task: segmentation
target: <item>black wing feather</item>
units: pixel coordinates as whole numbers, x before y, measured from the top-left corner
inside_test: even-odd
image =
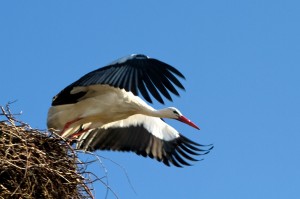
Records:
[[[148,102],[152,103],[152,101],[148,93],[144,83],[141,78],[140,80],[139,78],[138,82],[139,82],[138,84],[138,88],[141,93],[141,94]]]
[[[145,74],[144,77],[144,83],[147,87],[148,91],[150,91],[154,98],[161,103],[164,104],[164,102],[159,93],[153,84],[149,76],[147,75],[149,74]]]
[[[166,76],[158,70],[154,68],[155,69],[155,73],[158,74],[160,79],[161,79],[162,83],[167,89],[168,90],[170,91],[174,94],[178,96],[179,96],[179,93],[178,92]]]
[[[164,83],[163,79],[160,79],[163,81],[161,82],[157,81],[153,81],[154,84],[163,95],[170,101],[172,101],[172,99],[164,84]],[[158,77],[158,78],[162,78],[161,75],[156,73],[154,73],[156,72],[152,70],[150,71],[149,72],[149,76],[152,76],[157,75]]]
[[[174,86],[184,90],[183,86],[177,77],[185,79],[183,75],[175,68],[167,64],[156,59],[150,58],[144,55],[137,54],[139,55],[132,55],[118,60],[111,64],[93,71],[85,75],[64,89],[53,99],[52,106],[74,103],[78,102],[84,93],[78,94],[72,94],[70,93],[74,87],[81,86],[87,86],[99,84],[105,84],[132,92],[135,95],[141,94],[148,102],[152,103],[150,94],[158,101],[163,104],[164,104],[161,94],[166,98],[172,102],[172,99],[168,91],[169,91],[178,96],[180,95]]]
[[[205,146],[200,145],[190,140],[182,135],[176,139],[168,141],[162,140],[156,137],[151,134],[142,126],[137,126],[135,127],[131,126],[129,127],[116,128],[111,127],[106,129],[102,128],[91,130],[87,133],[85,139],[78,141],[77,145],[77,149],[81,149],[89,151],[102,150],[125,151],[130,151],[134,152],[139,155],[146,157],[154,158],[160,162],[162,161],[165,165],[170,166],[170,162],[175,166],[179,167],[191,165],[185,160],[194,161],[198,161],[191,156],[200,156],[206,154],[211,149],[205,149]]]
[[[171,72],[166,70],[164,74],[165,74],[166,77],[172,81],[175,85],[184,90],[184,87],[180,82]]]

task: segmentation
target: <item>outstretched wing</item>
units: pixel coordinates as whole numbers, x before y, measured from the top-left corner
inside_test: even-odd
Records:
[[[170,163],[178,167],[182,167],[184,165],[191,165],[186,161],[198,161],[192,156],[197,156],[207,154],[212,148],[210,145],[209,147],[198,144],[190,140],[179,133],[173,128],[160,119],[143,115],[134,115],[126,119],[107,124],[99,128],[90,131],[82,135],[78,140],[76,147],[77,149],[81,149],[89,151],[102,150],[125,151],[130,151],[142,156],[147,157],[154,158],[160,162],[162,161],[165,165],[170,166]]]
[[[100,84],[104,84],[123,89],[131,92],[135,95],[141,94],[148,102],[152,103],[150,94],[160,103],[164,104],[161,94],[170,101],[173,101],[169,92],[179,96],[179,94],[175,87],[178,87],[184,90],[183,86],[180,82],[177,77],[185,78],[177,69],[161,61],[139,54],[135,54],[119,59],[109,65],[91,72],[85,75],[64,89],[57,95],[53,99],[52,106],[75,103],[86,93],[82,92],[71,94],[72,88],[80,86],[86,86]]]

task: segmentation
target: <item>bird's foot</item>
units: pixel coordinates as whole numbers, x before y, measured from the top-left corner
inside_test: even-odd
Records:
[[[64,126],[63,130],[61,132],[61,136],[63,133],[64,132],[74,123],[82,119],[83,118],[78,118],[76,119],[75,119],[66,123]]]
[[[76,139],[82,135],[84,133],[90,130],[90,128],[86,128],[88,129],[82,129],[75,133],[70,136],[71,141],[72,140]]]

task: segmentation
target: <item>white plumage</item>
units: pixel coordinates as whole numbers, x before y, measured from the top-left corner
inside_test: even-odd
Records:
[[[62,137],[69,138],[78,138],[76,148],[92,151],[97,149],[104,150],[134,151],[139,155],[148,156],[164,162],[167,166],[170,162],[176,166],[189,165],[184,159],[197,161],[189,155],[202,155],[208,153],[211,148],[205,149],[201,149],[198,147],[205,147],[188,139],[182,135],[172,127],[164,122],[161,118],[167,118],[176,119],[193,127],[199,129],[195,124],[183,116],[180,111],[173,107],[159,110],[155,110],[138,96],[139,91],[147,101],[152,103],[149,92],[160,102],[164,103],[160,95],[163,94],[167,99],[172,100],[168,90],[176,95],[179,95],[173,84],[183,89],[184,88],[175,75],[184,78],[182,74],[174,68],[158,60],[142,55],[132,55],[128,57],[120,59],[107,66],[91,72],[87,74],[64,89],[56,96],[53,99],[52,105],[49,110],[47,124],[49,129],[57,131]]]

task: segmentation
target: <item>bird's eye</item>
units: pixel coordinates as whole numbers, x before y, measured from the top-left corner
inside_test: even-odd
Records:
[[[177,111],[175,110],[174,109],[173,113],[179,115]]]

